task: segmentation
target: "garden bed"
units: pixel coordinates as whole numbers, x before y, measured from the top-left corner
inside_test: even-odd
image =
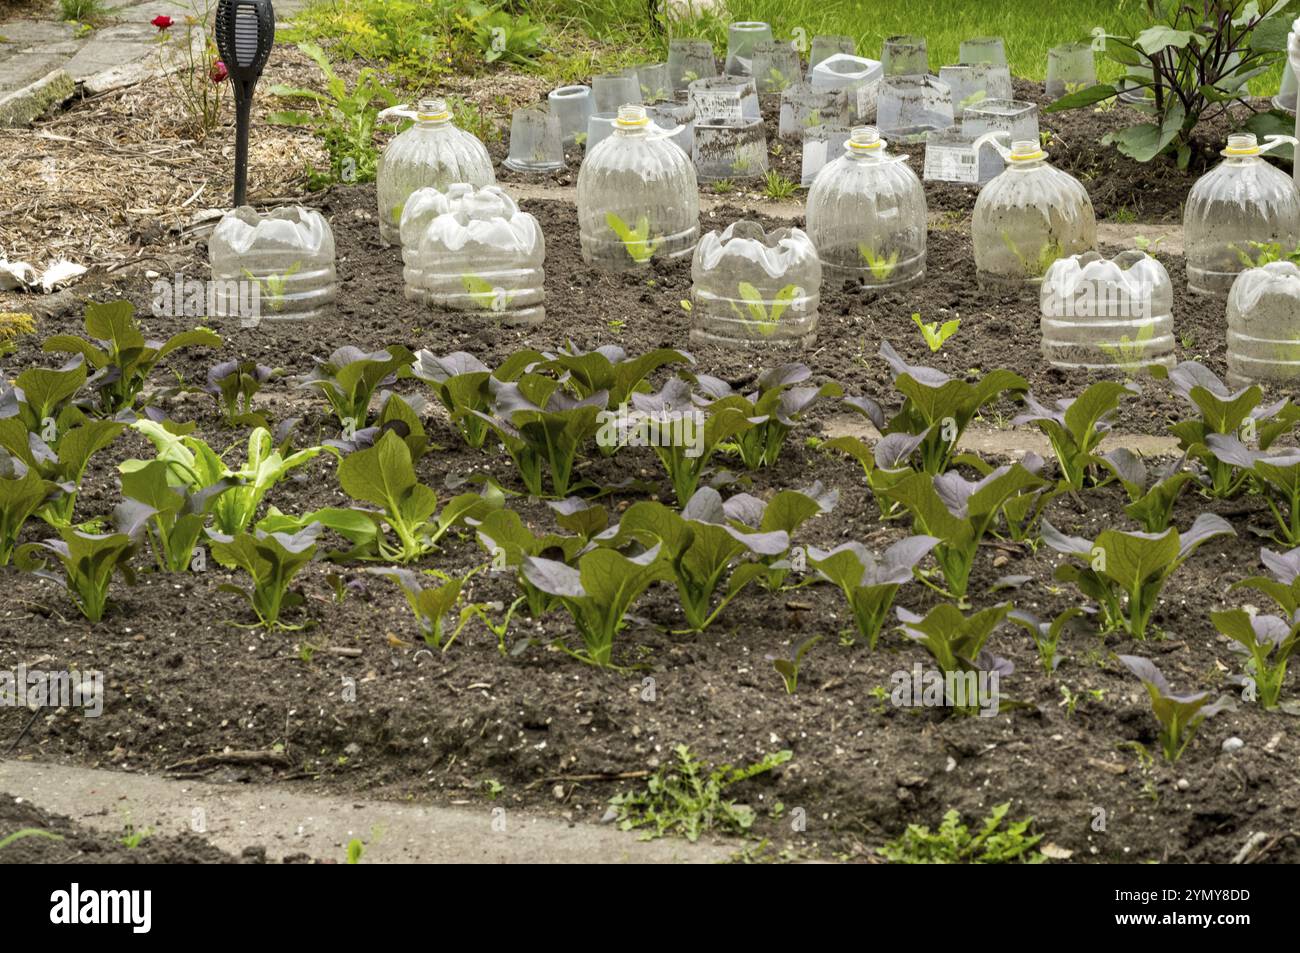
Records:
[[[324,791],[487,804],[492,781],[502,786],[500,801],[596,823],[611,796],[636,786],[682,742],[707,763],[748,764],[785,748],[793,760],[733,791],[759,812],[753,833],[799,855],[866,857],[910,823],[935,823],[951,807],[973,823],[1008,799],[1061,858],[1106,861],[1227,861],[1254,831],[1295,829],[1294,766],[1300,750],[1290,718],[1249,705],[1206,723],[1182,760],[1171,766],[1137,757],[1128,742],[1154,747],[1156,726],[1142,685],[1114,661],[1113,652],[1152,655],[1179,691],[1221,687],[1241,663],[1208,622],[1231,582],[1253,572],[1268,514],[1257,497],[1214,506],[1187,492],[1174,513],[1181,528],[1207,508],[1228,516],[1238,535],[1210,542],[1172,578],[1153,620],[1166,637],[1141,643],[1115,635],[1068,636],[1055,680],[1044,675],[1027,635],[1010,625],[995,634],[989,647],[1016,664],[1003,690],[1031,706],[982,719],[889,704],[890,675],[927,658],[889,631],[876,651],[837,643],[849,623],[843,598],[828,585],[775,593],[751,585],[702,636],[675,635],[683,620],[672,587],[657,585],[633,606],[634,620],[615,640],[615,660],[626,672],[587,667],[547,643],[574,635],[562,614],[511,623],[506,655],[476,622],[445,653],[426,649],[398,589],[352,568],[353,589],[336,605],[326,563],[311,564],[300,578],[308,604],[293,620],[319,623],[299,633],[250,631],[246,605],[218,587],[232,577],[219,567],[179,576],[145,572],[136,588],[113,587],[118,606],[97,626],[80,619],[54,588],[9,566],[0,575],[8,594],[0,622],[0,665],[105,671],[107,704],[98,720],[62,712],[38,720],[17,752],[24,757],[231,780],[262,778]],[[299,374],[343,344],[468,351],[493,366],[518,348],[618,343],[632,354],[686,342],[689,264],[657,265],[648,273],[618,276],[589,271],[579,260],[574,207],[558,201],[525,202],[547,235],[547,322],[533,332],[502,330],[411,304],[402,295],[399,252],[378,244],[373,187],[336,187],[318,201],[335,228],[341,289],[337,318],[312,324],[223,325],[220,359],[249,358]],[[879,297],[825,288],[817,346],[802,358],[817,377],[895,405],[878,342],[888,339],[906,359],[958,374],[1007,367],[1025,375],[1039,399],[1077,395],[1086,383],[1045,369],[1038,353],[1038,302],[978,293],[967,226],[931,230],[927,281],[915,288]],[[830,403],[792,437],[778,463],[737,485],[760,497],[817,481],[840,495],[835,509],[801,528],[795,542],[823,547],[858,539],[877,551],[904,534],[899,522],[882,522],[856,463],[804,443],[835,408]],[[1003,544],[982,547],[969,590],[977,607],[1007,599],[1044,618],[1076,603],[1071,589],[1050,582],[1060,559],[1048,548]],[[437,411],[429,435],[443,448],[419,461],[419,477],[444,496],[472,475],[489,474],[512,492],[523,488],[504,453],[468,449]],[[1223,303],[1187,297],[1182,260],[1170,255],[1181,354],[1223,372]],[[1088,537],[1125,521],[1122,491],[1111,487],[1053,500],[1045,515],[1062,531]],[[147,442],[130,431],[92,463],[78,501],[78,519],[106,516],[118,499],[114,466],[124,458],[153,456]],[[323,455],[273,491],[266,502],[292,514],[343,503],[332,459]],[[280,380],[258,398],[275,421],[296,415],[310,444],[339,434],[323,400]],[[156,405],[219,448],[240,442],[205,395],[159,393]],[[1163,384],[1148,381],[1119,414],[1117,430],[1157,434],[1180,408]],[[664,478],[651,450],[627,447],[612,458],[590,456],[582,471],[597,483]],[[787,357],[700,348],[697,368],[739,385]],[[94,289],[95,298],[131,297],[151,335],[168,336],[189,322],[148,317],[150,281],[136,276]],[[486,559],[474,539],[453,537],[418,566],[462,574]],[[793,696],[765,658],[819,633]],[[909,318],[941,319],[946,310],[964,319],[958,337],[932,356]],[[512,602],[512,581],[484,573],[467,584],[473,601]],[[507,503],[538,531],[555,526],[546,504],[520,494]],[[231,767],[202,759],[223,750],[281,752],[263,765]],[[41,318],[41,335],[80,331],[80,303]],[[185,383],[200,384],[209,362],[186,351],[166,365]],[[922,612],[941,599],[915,583],[901,590],[897,604]],[[1300,861],[1300,842],[1276,839],[1262,860]],[[0,708],[0,739],[16,738],[28,716]],[[56,363],[27,344],[6,366]],[[1032,577],[1018,589],[987,594],[994,581],[1012,574]],[[737,215],[725,207],[703,215],[702,227],[723,227]],[[206,278],[204,248],[181,270]],[[638,497],[616,493],[600,502],[619,510]],[[988,414],[986,426],[1010,420],[1010,403]],[[801,807],[807,831],[794,832],[788,818]],[[1245,742],[1235,753],[1220,748],[1231,735]],[[23,539],[47,535],[33,520]],[[429,393],[413,380],[398,391]]]

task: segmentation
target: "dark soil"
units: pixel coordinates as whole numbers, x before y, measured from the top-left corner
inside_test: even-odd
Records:
[[[748,763],[783,747],[795,752],[787,766],[736,791],[763,815],[754,832],[799,853],[864,857],[910,823],[934,824],[951,807],[974,823],[1002,800],[1076,861],[1226,861],[1258,829],[1282,835],[1297,828],[1295,772],[1300,743],[1288,717],[1245,705],[1208,723],[1177,766],[1139,759],[1127,743],[1155,746],[1155,726],[1144,690],[1112,657],[1119,651],[1153,656],[1178,690],[1214,689],[1242,666],[1207,621],[1211,608],[1243,601],[1228,585],[1257,570],[1262,503],[1228,504],[1238,537],[1206,546],[1172,579],[1156,617],[1163,635],[1146,643],[1088,634],[1068,638],[1055,679],[1044,675],[1026,635],[1008,625],[989,646],[1017,666],[1003,688],[1032,706],[988,718],[945,717],[944,711],[896,709],[879,692],[926,655],[889,632],[875,652],[838,643],[848,620],[843,599],[826,585],[784,592],[747,589],[703,636],[675,635],[682,618],[672,590],[659,585],[638,602],[614,653],[626,672],[587,668],[548,643],[577,637],[562,614],[511,623],[506,653],[475,623],[444,653],[425,649],[399,590],[352,568],[358,588],[336,605],[323,562],[300,577],[308,605],[293,621],[317,623],[299,634],[253,630],[243,601],[217,587],[234,579],[219,567],[179,577],[144,572],[136,588],[115,587],[116,606],[100,625],[87,625],[52,586],[10,568],[1,570],[0,665],[104,670],[108,694],[101,718],[61,710],[39,720],[17,754],[42,759],[156,772],[213,751],[285,748],[294,767],[220,768],[204,775],[215,780],[276,780],[319,789],[444,802],[481,798],[487,780],[504,785],[503,799],[595,822],[608,798],[636,783],[588,779],[655,767],[684,742],[708,763]],[[631,352],[686,342],[689,275],[685,262],[630,277],[595,274],[580,263],[572,206],[527,202],[547,233],[547,322],[534,332],[500,331],[404,301],[398,251],[379,246],[372,187],[334,189],[320,200],[337,238],[341,287],[338,318],[306,326],[222,327],[222,359],[248,356],[298,373],[341,344],[471,351],[491,365],[521,346],[621,344]],[[1035,302],[984,298],[976,291],[968,233],[954,229],[931,231],[929,277],[921,287],[875,299],[844,290],[826,293],[816,351],[802,356],[823,377],[892,402],[877,348],[886,337],[911,361],[937,364],[953,373],[1009,366],[1027,375],[1042,398],[1075,394],[1083,385],[1040,368]],[[901,527],[881,521],[856,464],[805,445],[815,421],[791,437],[780,463],[741,484],[759,496],[818,480],[841,494],[834,513],[808,523],[796,542],[826,547],[854,538],[879,549],[901,535]],[[987,547],[970,586],[977,606],[1005,598],[1045,618],[1075,603],[1075,594],[1050,582],[1056,560],[1047,548]],[[522,489],[504,453],[466,449],[440,415],[430,434],[444,448],[419,462],[421,478],[440,492],[474,472]],[[1104,489],[1054,501],[1047,515],[1062,530],[1091,537],[1104,526],[1127,526],[1118,492]],[[108,515],[117,499],[113,467],[126,457],[151,455],[145,441],[130,433],[92,463],[78,506],[79,520]],[[265,503],[293,513],[344,502],[325,457],[271,492]],[[1196,354],[1222,372],[1223,306],[1179,296],[1179,334],[1192,334]],[[259,398],[272,417],[302,416],[305,440],[338,435],[323,402],[281,381]],[[159,406],[219,447],[239,446],[244,435],[223,429],[208,397],[160,395]],[[597,483],[662,476],[649,449],[586,460],[584,473]],[[1176,405],[1154,383],[1121,415],[1118,430],[1159,432]],[[708,349],[696,354],[701,369],[740,383],[781,358]],[[931,356],[908,318],[914,309],[935,320],[945,308],[963,315],[963,330],[939,355]],[[808,656],[794,696],[764,659],[816,634],[827,636]],[[419,567],[462,573],[485,560],[473,539],[453,539]],[[155,376],[157,385],[199,381],[210,357],[179,355]],[[511,581],[482,573],[467,586],[474,601],[512,602]],[[41,317],[41,334],[80,330],[80,304]],[[554,527],[546,505],[519,495],[508,503],[536,528]],[[95,297],[130,296],[147,316],[149,281],[135,277]],[[898,603],[922,611],[939,598],[918,584],[903,588]],[[1300,861],[1300,842],[1279,836],[1265,860]],[[0,708],[0,745],[16,737],[26,717]],[[1009,593],[984,595],[996,578],[1025,574],[1034,580]],[[1176,524],[1185,528],[1206,505],[1189,493],[1179,505]],[[183,322],[145,318],[151,336],[172,334]],[[28,345],[6,367],[51,361]],[[184,270],[205,277],[206,251],[200,247]],[[808,831],[794,834],[786,820],[799,807]],[[1185,284],[1181,259],[1168,258],[1176,287]],[[1235,754],[1219,749],[1229,735],[1246,742]],[[721,209],[705,225],[722,228],[731,217]],[[642,701],[644,678],[654,678],[653,701]],[[356,701],[343,700],[346,680],[356,680]],[[605,501],[621,510],[631,498],[614,494]],[[1063,686],[1079,700],[1073,710],[1063,705]],[[46,534],[29,522],[26,540]]]
[[[91,830],[65,816],[50,814],[23,800],[0,793],[0,841],[19,831],[36,830],[52,836],[32,835],[22,837],[0,851],[0,864],[145,864],[212,863],[221,864],[259,862],[263,859],[256,850],[246,851],[244,857],[237,858],[192,835],[146,835],[133,847],[129,847],[119,838]]]

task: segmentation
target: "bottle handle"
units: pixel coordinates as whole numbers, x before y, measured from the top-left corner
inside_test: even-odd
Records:
[[[400,104],[395,106],[389,107],[379,112],[376,118],[376,122],[381,122],[394,121],[398,119],[413,119],[417,118],[418,112],[409,104]]]
[[[1003,139],[1010,143],[1011,134],[1004,130],[993,130],[983,134],[976,138],[972,146],[974,152],[977,156],[985,145],[991,145],[996,149],[1004,161],[1010,161],[1012,153],[1008,146],[1003,145]]]
[[[678,135],[686,126],[678,124],[670,128],[661,127],[652,120],[649,122],[650,127],[646,132],[646,137],[653,140],[668,139]]]
[[[1293,147],[1300,145],[1300,141],[1295,136],[1275,134],[1273,135],[1265,135],[1263,144],[1258,146],[1259,153],[1262,154],[1282,145],[1290,145]]]

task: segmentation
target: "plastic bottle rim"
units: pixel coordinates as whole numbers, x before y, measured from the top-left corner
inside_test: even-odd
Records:
[[[417,120],[422,121],[437,121],[450,119],[452,115],[450,110],[445,109],[439,112],[423,112],[417,111],[416,116]]]
[[[1048,154],[1040,148],[1032,152],[1018,153],[1013,149],[1009,157],[1011,162],[1022,162],[1042,160],[1047,158]]]

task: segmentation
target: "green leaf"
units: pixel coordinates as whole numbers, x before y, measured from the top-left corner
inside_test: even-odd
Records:
[[[1048,104],[1043,108],[1045,112],[1055,112],[1073,109],[1089,107],[1099,102],[1112,99],[1118,95],[1117,89],[1112,84],[1097,84],[1065,95]]]

